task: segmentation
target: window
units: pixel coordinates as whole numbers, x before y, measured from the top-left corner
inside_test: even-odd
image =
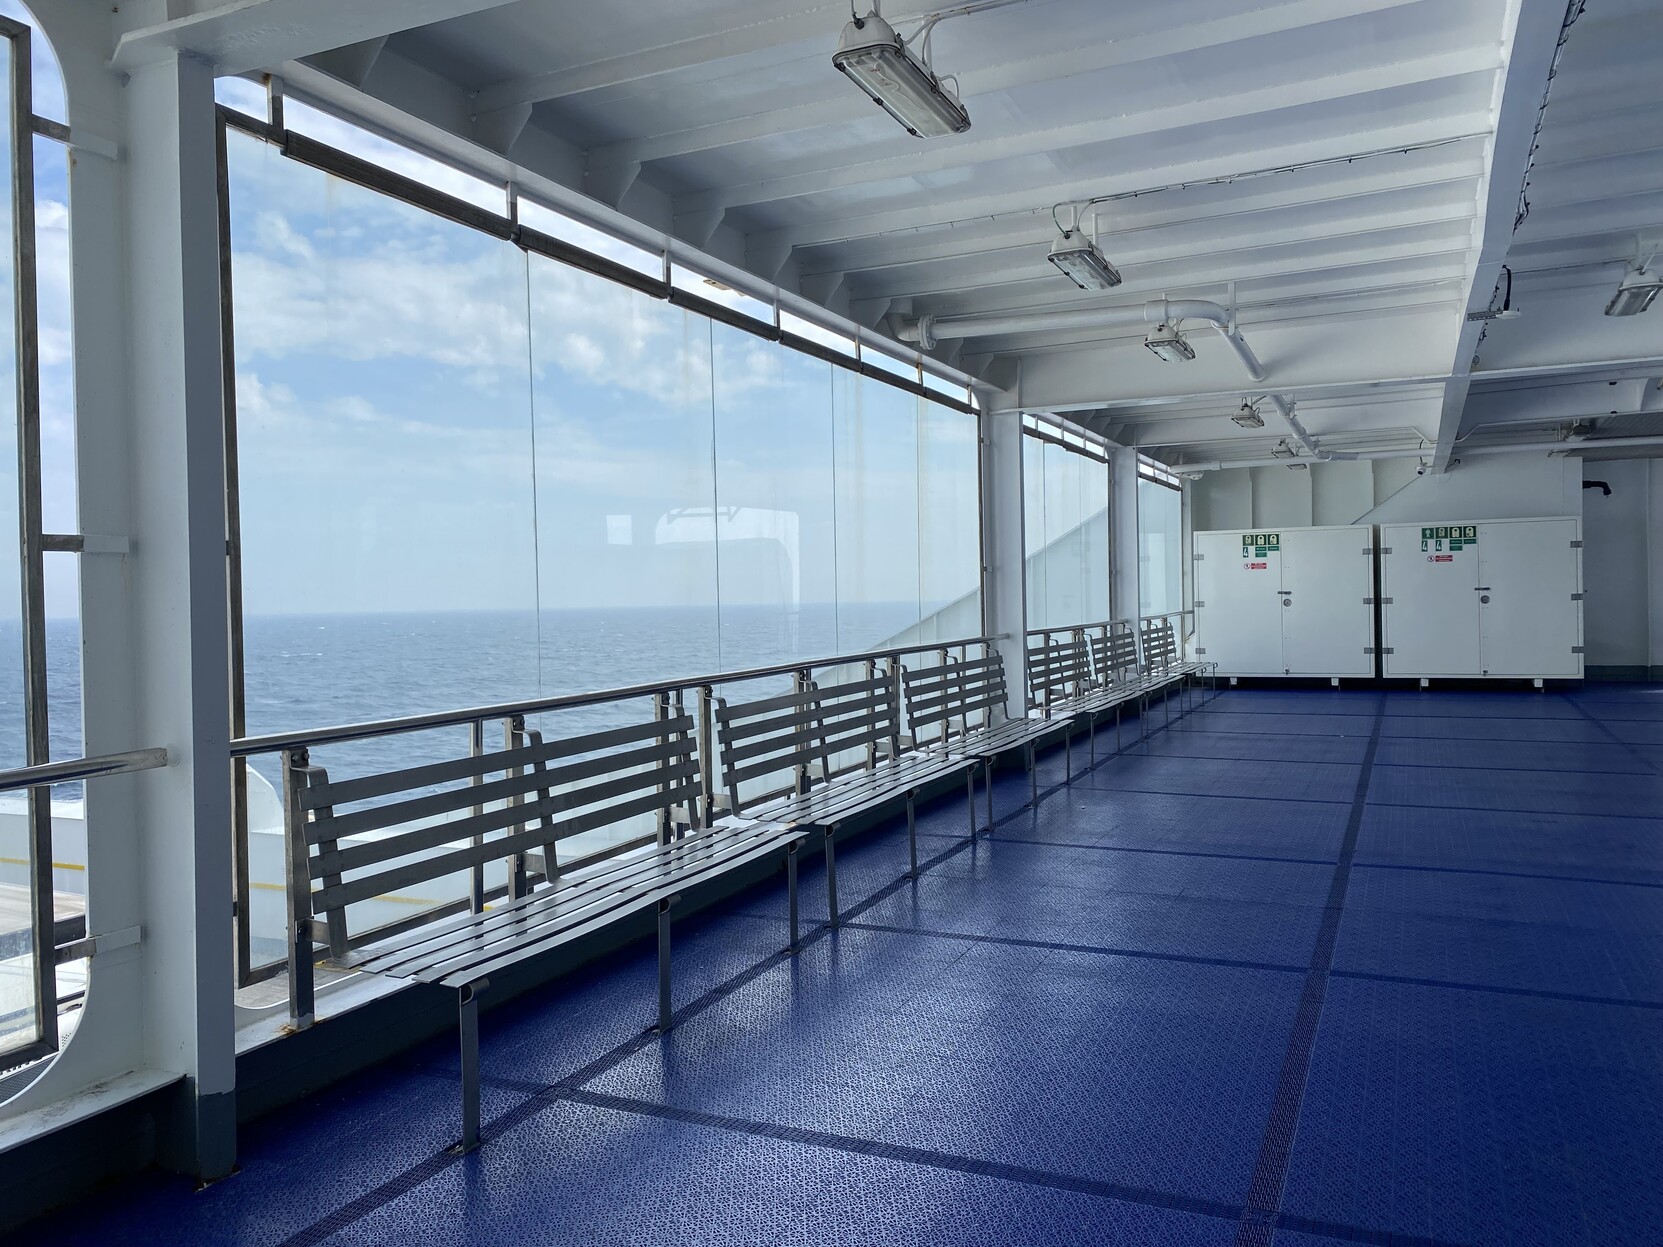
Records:
[[[1027,625],[1030,630],[1064,628],[1109,619],[1109,558],[1108,463],[1086,440],[1063,435],[1029,416],[1023,446],[1025,548],[1027,569]]]
[[[1138,485],[1138,529],[1140,614],[1147,618],[1184,610],[1182,493],[1171,474],[1152,467],[1149,471],[1141,461]]]

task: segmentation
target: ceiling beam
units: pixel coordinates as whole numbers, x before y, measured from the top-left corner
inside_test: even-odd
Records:
[[[711,29],[692,37],[629,53],[556,69],[536,75],[507,80],[484,87],[474,97],[475,111],[483,113],[520,104],[533,104],[637,82],[718,61],[746,56],[819,38],[826,43],[828,67],[831,50],[850,10],[845,0],[823,0],[804,9]],[[894,0],[885,16],[891,23],[923,16],[940,8],[936,0]]]
[[[1465,311],[1479,311],[1489,307],[1517,228],[1516,220],[1521,190],[1529,168],[1536,126],[1545,103],[1551,69],[1568,11],[1566,0],[1516,0],[1517,9],[1496,105],[1490,160],[1479,199],[1480,212]],[[1487,323],[1463,320],[1458,331],[1443,400],[1432,463],[1434,473],[1448,471],[1470,386],[1475,355]]]
[[[402,31],[499,7],[512,0],[302,0],[195,0],[186,12],[167,21],[126,31],[119,37],[111,66],[126,72],[180,52],[196,55],[212,63],[220,76],[272,68],[289,61]]]
[[[1054,203],[1178,182],[1228,177],[1241,173],[1248,160],[1242,153],[1190,161],[1129,177],[1107,179],[1098,174],[1040,187],[1021,187],[960,199],[945,209],[937,202],[889,209],[873,213],[808,220],[774,231],[758,231],[758,235],[777,233],[795,249],[928,230],[946,230],[1017,212],[1044,213]],[[1473,111],[1313,140],[1292,141],[1253,153],[1252,160],[1272,167],[1346,158],[1359,152],[1418,147],[1438,143],[1456,144],[1489,133],[1488,112]],[[1381,155],[1367,163],[1387,165],[1399,158]]]
[[[1308,26],[1330,23],[1422,2],[1418,0],[1293,0],[1268,8],[1122,38],[1097,41],[958,71],[965,100],[1039,82],[1058,82],[1076,75],[1237,44]],[[597,166],[672,158],[826,126],[852,124],[872,116],[871,102],[843,82],[831,69],[827,55],[826,91],[782,109],[749,112],[677,131],[628,139],[594,148],[589,159]],[[828,26],[826,36],[828,47],[833,33]]]
[[[1318,212],[1355,205],[1361,211],[1370,199],[1383,202],[1409,197],[1446,194],[1461,197],[1470,207],[1482,166],[1477,142],[1418,154],[1427,159],[1406,168],[1407,157],[1334,166],[1253,181],[1121,201],[1106,207],[1100,224],[1111,248],[1130,235],[1187,227],[1205,230],[1287,212]],[[1054,231],[1047,209],[1029,209],[958,224],[945,230],[922,229],[864,240],[857,246],[822,244],[802,257],[804,272],[829,267],[851,272],[874,271],[939,260],[949,260],[1042,241],[1048,244]],[[1045,194],[1045,189],[1019,192],[1025,196]]]
[[[677,199],[676,212],[747,206],[821,194],[932,173],[955,171],[1037,152],[1057,153],[1078,147],[1265,116],[1304,106],[1321,105],[1402,87],[1458,78],[1499,68],[1499,59],[1467,49],[1310,79],[1279,83],[1229,95],[1209,96],[1134,113],[1089,118],[1046,129],[1021,131],[985,138],[959,136],[922,149],[912,145],[876,159],[858,148],[838,153],[832,162],[800,161],[765,179],[692,193]],[[1150,177],[1145,170],[1133,170],[1111,180],[1104,190],[1131,189],[1170,179]],[[1247,151],[1233,155],[1238,168],[1266,164]]]

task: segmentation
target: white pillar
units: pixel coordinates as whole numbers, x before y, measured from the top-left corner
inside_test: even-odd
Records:
[[[1137,451],[1129,449],[1111,451],[1110,484],[1110,539],[1112,552],[1111,613],[1114,618],[1133,621],[1135,631],[1140,614],[1140,581],[1138,536]]]
[[[236,1155],[227,603],[215,110],[212,67],[185,56],[136,69],[127,84],[129,418],[133,548],[131,627],[136,653],[136,742],[165,744],[171,765],[139,790],[147,974],[145,1060],[187,1076],[182,1115],[160,1146],[164,1160],[208,1178],[229,1172]]]
[[[1004,660],[1008,691],[1007,714],[1014,718],[1025,715],[1026,662],[1026,588],[1021,415],[1016,411],[991,412],[991,396],[984,396],[981,420],[984,623],[988,634],[1002,637],[996,645]]]

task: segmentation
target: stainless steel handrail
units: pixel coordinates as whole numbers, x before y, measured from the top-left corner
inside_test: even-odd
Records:
[[[0,792],[23,790],[111,775],[128,773],[164,767],[169,763],[166,749],[157,747],[89,758],[82,758],[0,771]]]
[[[744,670],[655,681],[616,688],[391,719],[242,738],[231,741],[231,755],[239,758],[435,728],[464,725],[481,720],[503,719],[580,706],[733,683],[775,675],[785,675],[811,668],[840,666],[988,643],[1003,639],[998,635],[951,639],[909,646],[798,660]]]

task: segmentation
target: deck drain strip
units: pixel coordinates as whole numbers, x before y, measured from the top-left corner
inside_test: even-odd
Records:
[[[1279,1074],[1246,1205],[1239,1220],[1236,1247],[1272,1247],[1291,1151],[1305,1092],[1310,1063],[1371,778],[1385,717],[1383,695],[1377,703],[1372,730],[1360,770],[1344,835],[1302,993],[1296,1009],[1286,1054]]]

